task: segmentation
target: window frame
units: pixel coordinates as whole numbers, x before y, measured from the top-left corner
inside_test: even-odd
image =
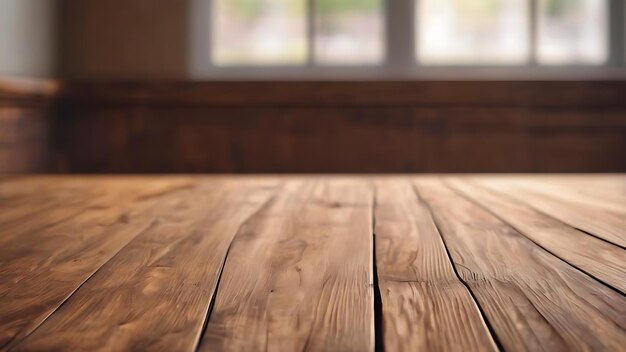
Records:
[[[314,0],[307,0],[307,31],[309,47],[307,61],[300,65],[272,65],[218,66],[211,63],[212,29],[212,8],[213,0],[192,0],[189,9],[189,40],[188,44],[189,72],[190,77],[196,79],[245,80],[319,80],[418,79],[447,80],[470,79],[509,79],[513,80],[536,79],[626,79],[626,2],[622,0],[607,0],[608,6],[607,30],[608,58],[604,64],[573,64],[553,66],[537,64],[536,49],[537,21],[536,8],[539,0],[529,0],[529,49],[529,60],[524,64],[506,64],[488,65],[476,64],[426,65],[419,62],[415,48],[416,42],[415,38],[417,21],[415,7],[416,0],[383,0],[383,61],[379,64],[356,65],[342,64],[317,64],[313,63],[314,49]]]

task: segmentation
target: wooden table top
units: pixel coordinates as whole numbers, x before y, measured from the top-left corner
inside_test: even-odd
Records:
[[[463,351],[510,350],[625,350],[626,338],[626,175],[543,175],[469,176],[246,176],[136,176],[38,176],[0,178],[0,350],[157,350],[170,351],[261,350],[288,351],[459,350]]]

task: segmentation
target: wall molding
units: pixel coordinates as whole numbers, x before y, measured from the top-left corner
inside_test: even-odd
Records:
[[[525,106],[548,107],[589,107],[626,106],[626,81],[281,81],[224,81],[206,82],[184,81],[122,82],[70,82],[64,90],[64,99],[73,104],[124,104],[137,105],[160,104],[164,105],[247,106]]]

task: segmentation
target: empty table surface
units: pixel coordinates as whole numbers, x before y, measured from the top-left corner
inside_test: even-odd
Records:
[[[7,176],[0,177],[0,350],[117,350],[209,351],[226,350],[413,351],[453,350],[470,351],[503,350],[625,350],[626,336],[626,175],[477,175],[313,176]]]

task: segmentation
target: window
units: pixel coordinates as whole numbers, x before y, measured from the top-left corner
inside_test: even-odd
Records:
[[[543,64],[568,64],[572,63],[591,64],[600,64],[606,61],[608,57],[607,46],[608,42],[607,37],[608,24],[607,19],[607,4],[605,0],[540,0],[538,8],[538,61]]]
[[[318,0],[314,2],[315,12],[315,36],[314,40],[315,52],[315,61],[321,64],[377,64],[383,61],[384,52],[382,35],[383,31],[382,0]]]
[[[317,64],[373,64],[380,63],[383,57],[382,32],[383,28],[381,0],[215,0],[213,10],[213,63],[218,66],[249,65],[304,65],[312,56],[312,61]],[[313,9],[314,23],[308,23],[310,9]],[[309,31],[314,33],[313,37],[308,36]]]
[[[419,62],[430,65],[515,64],[524,64],[534,59],[541,64],[555,65],[574,64],[601,64],[607,60],[608,35],[607,8],[607,0],[420,0],[416,10],[416,16],[418,20],[417,41],[417,55]],[[532,45],[536,45],[535,50],[537,57],[531,57]],[[536,10],[533,14],[529,11],[534,5]],[[530,38],[534,32],[537,38]]]
[[[307,54],[306,35],[306,7],[305,0],[216,0],[214,4],[214,15],[213,60],[216,65],[238,65],[299,64],[305,63]]]
[[[234,77],[300,77],[309,75],[315,78],[366,76],[398,78],[428,76],[429,72],[490,72],[519,73],[522,78],[529,72],[566,72],[567,68],[577,67],[573,72],[593,72],[605,68],[624,73],[626,38],[626,5],[624,0],[193,0],[192,12],[196,25],[192,57],[196,71],[205,76]]]
[[[522,64],[527,61],[529,52],[529,21],[527,0],[421,0],[416,8],[417,28],[417,53],[418,59],[421,63],[438,65],[467,64]]]

